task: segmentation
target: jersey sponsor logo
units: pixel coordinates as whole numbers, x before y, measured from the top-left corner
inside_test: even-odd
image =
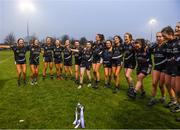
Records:
[[[21,51],[17,50],[16,49],[16,53],[19,53]]]

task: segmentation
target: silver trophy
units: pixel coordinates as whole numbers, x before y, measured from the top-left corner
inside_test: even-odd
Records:
[[[84,106],[82,104],[78,103],[75,110],[75,119],[73,123],[75,126],[74,128],[80,128],[78,127],[85,128],[84,115]]]

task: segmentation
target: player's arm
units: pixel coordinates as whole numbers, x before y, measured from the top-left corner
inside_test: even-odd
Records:
[[[10,49],[12,47],[8,45],[0,45],[0,48],[5,49]]]
[[[73,52],[79,52],[79,50],[77,49],[69,49]]]

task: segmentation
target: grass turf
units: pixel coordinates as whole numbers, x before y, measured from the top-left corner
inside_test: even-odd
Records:
[[[147,93],[147,97],[144,99],[137,98],[139,99],[133,100],[129,99],[126,94],[127,89],[127,85],[122,71],[120,76],[121,78],[121,91],[117,94],[112,94],[112,90],[110,89],[103,88],[103,77],[101,82],[99,89],[95,90],[91,88],[87,88],[86,85],[80,90],[77,89],[77,85],[71,80],[56,81],[55,79],[52,81],[49,76],[45,81],[42,81],[42,57],[41,57],[39,85],[31,87],[29,84],[25,87],[22,85],[21,87],[17,87],[16,70],[14,63],[13,51],[0,51],[0,128],[17,128],[21,129],[26,128],[41,128],[45,129],[64,128],[73,128],[72,123],[74,119],[74,115],[75,107],[78,102],[82,103],[85,107],[85,118],[86,128],[180,128],[180,123],[176,122],[175,119],[176,114],[172,114],[168,109],[164,108],[161,104],[151,107],[146,106],[148,99],[150,95],[151,85],[151,79],[149,75],[144,82],[145,89]],[[27,74],[28,80],[30,74],[29,65],[27,65]],[[103,69],[101,69],[101,78],[103,75]],[[24,120],[24,122],[19,122],[19,120]],[[133,76],[135,80],[135,71]],[[158,93],[158,97],[160,97],[160,93]],[[28,60],[28,53],[27,58]]]

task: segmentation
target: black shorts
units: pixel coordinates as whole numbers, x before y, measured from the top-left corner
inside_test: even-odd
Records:
[[[170,63],[166,63],[166,66],[165,73],[174,77],[175,75],[176,77],[177,72],[177,68],[175,64]]]
[[[176,76],[180,76],[180,65],[176,65],[177,71],[176,72]]]
[[[75,59],[75,65],[80,65],[81,61],[80,59]]]
[[[124,68],[126,68],[135,69],[136,65],[136,61],[134,60],[124,60]]]
[[[123,64],[122,60],[120,59],[112,59],[112,67],[122,66]]]
[[[88,62],[86,63],[80,63],[80,67],[84,68],[85,66],[86,70],[90,70],[91,68],[91,64],[93,63]]]
[[[46,62],[53,62],[53,57],[49,57],[51,56],[47,57],[44,57],[43,61]]]
[[[54,62],[55,64],[59,64],[62,63],[62,58],[54,58]]]
[[[104,62],[103,60],[103,67],[106,68],[112,68],[112,63],[110,62]]]
[[[154,66],[154,70],[156,70],[160,72],[166,72],[166,65],[164,64],[160,64],[162,65],[156,65]]]
[[[30,65],[39,65],[39,61],[40,60],[36,61],[32,59],[30,59],[29,62]]]
[[[15,61],[16,66],[18,64],[26,64],[26,60],[24,61]]]
[[[93,56],[93,62],[92,60],[93,64],[102,63],[102,58],[98,56],[96,57]]]
[[[138,74],[143,73],[145,75],[149,75],[150,74],[152,69],[152,65],[150,63],[149,66],[138,66],[136,70],[137,75],[140,75]]]
[[[64,59],[64,66],[72,66],[72,59],[67,59],[69,60]]]

